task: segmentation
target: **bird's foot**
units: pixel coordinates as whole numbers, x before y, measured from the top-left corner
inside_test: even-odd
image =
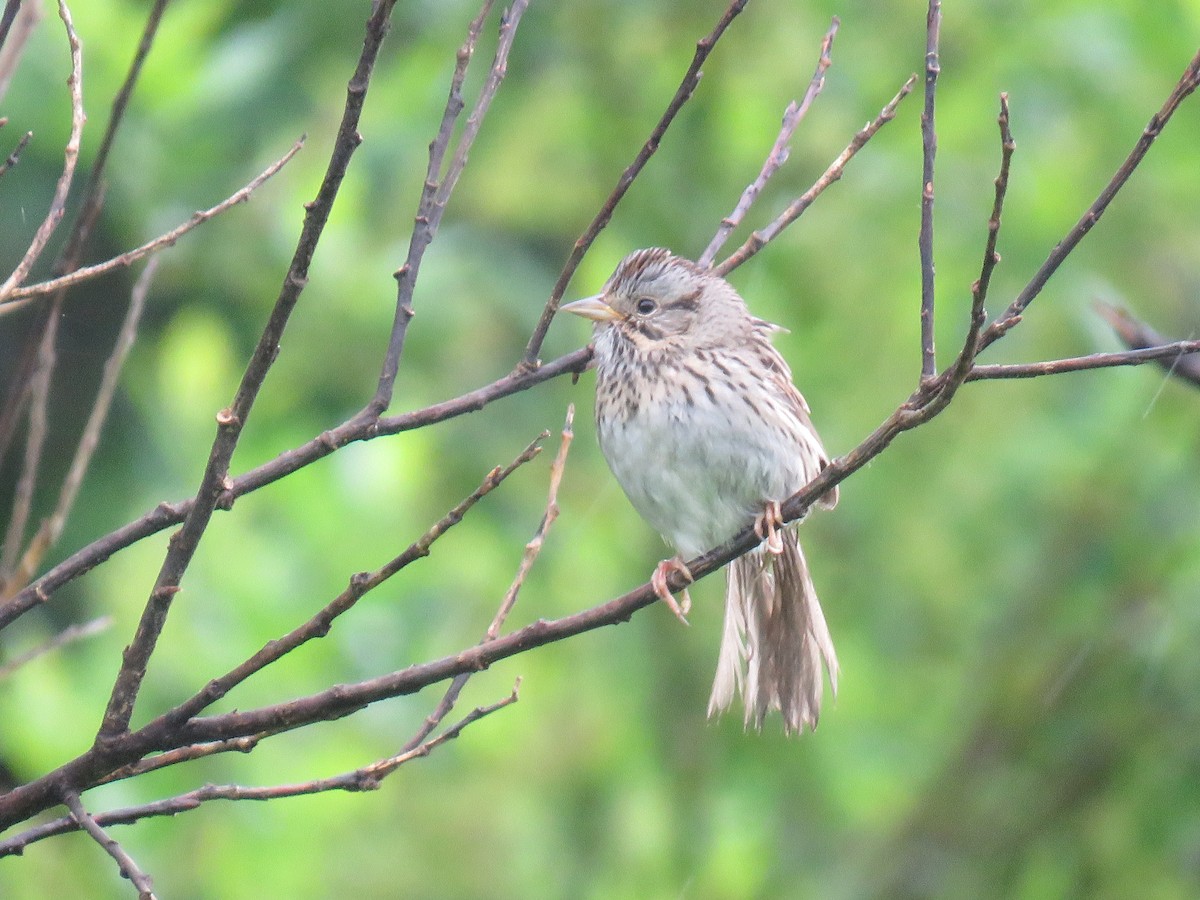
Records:
[[[775,556],[783,553],[783,544],[780,529],[785,525],[779,501],[772,500],[767,503],[764,512],[755,518],[754,525],[754,532],[761,539],[765,539],[766,549]]]
[[[690,571],[679,557],[674,557],[660,562],[652,575],[651,584],[658,597],[666,603],[668,607],[683,624],[688,625],[686,614],[690,611],[691,605],[690,596],[686,587],[680,591],[682,603],[677,602],[667,585],[667,577],[672,572],[677,572],[684,576],[689,583],[694,580]]]

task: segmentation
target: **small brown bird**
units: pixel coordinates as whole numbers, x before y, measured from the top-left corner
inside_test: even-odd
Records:
[[[805,401],[792,382],[790,369],[769,339],[777,327],[750,314],[743,299],[724,279],[662,248],[637,250],[621,262],[599,295],[564,305],[561,309],[595,321],[594,345],[597,375],[595,414],[600,445],[610,467],[634,507],[673,546],[679,555],[658,565],[651,580],[658,594],[681,619],[691,606],[686,589],[678,605],[665,584],[668,573],[675,570],[692,579],[684,561],[725,542],[752,522],[764,544],[729,564],[723,636],[708,715],[726,710],[736,690],[743,698],[746,724],[759,728],[768,710],[780,709],[788,733],[817,726],[826,668],[835,694],[839,664],[793,525],[783,526],[779,503],[808,483],[828,462]],[[820,497],[818,504],[829,509],[837,503],[836,487]]]

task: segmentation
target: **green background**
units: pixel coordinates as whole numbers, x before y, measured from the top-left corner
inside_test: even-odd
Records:
[[[841,505],[806,522],[801,533],[844,669],[817,733],[787,740],[773,717],[761,735],[703,717],[720,629],[720,578],[695,586],[691,629],[655,606],[629,622],[511,659],[472,679],[460,711],[504,697],[520,676],[522,699],[368,793],[208,805],[184,815],[112,829],[166,897],[1185,897],[1200,894],[1200,395],[1151,367],[967,386],[944,415],[898,442],[844,485]],[[304,2],[178,3],[170,8],[110,162],[108,206],[89,261],[142,242],[228,195],[307,132],[306,149],[255,197],[168,250],[93,469],[53,562],[152,507],[195,491],[220,409],[228,403],[275,295],[331,146],[369,4]],[[583,610],[643,582],[665,549],[624,500],[594,444],[591,375],[554,382],[430,429],[349,447],[215,517],[154,656],[135,722],[143,722],[313,614],[357,571],[379,567],[575,402],[578,432],[560,497],[562,512],[509,625]],[[421,275],[393,411],[415,409],[499,378],[514,366],[570,247],[649,132],[723,2],[534,3],[519,31],[508,72]],[[1197,2],[983,2],[946,3],[938,107],[937,258],[941,362],[960,344],[998,168],[997,93],[1010,92],[1017,145],[990,310],[1006,305],[1111,176],[1196,50],[1200,28]],[[831,14],[843,20],[826,86],[750,220],[760,226],[805,188],[924,61],[925,6],[911,2],[755,0],[715,50],[699,90],[579,271],[568,298],[594,292],[629,249],[659,244],[695,257],[761,165],[787,101],[804,93]],[[367,100],[359,147],[291,327],[233,462],[240,473],[346,419],[372,393],[418,193],[458,46],[475,8],[456,2],[400,3]],[[846,453],[910,393],[918,372],[920,96],[914,96],[805,217],[732,278],[756,312],[790,329],[778,339],[832,454]],[[1030,361],[1118,348],[1093,301],[1123,303],[1167,334],[1189,338],[1200,323],[1200,105],[1186,103],[1121,197],[987,362]],[[361,602],[330,634],[236,691],[217,708],[248,708],[456,652],[482,635],[543,512],[549,452],[481,504],[423,560]],[[0,757],[20,777],[35,777],[87,748],[166,544],[162,534],[124,551],[5,633],[0,650],[14,656],[70,623],[112,614],[110,630],[26,666],[0,685]],[[437,688],[263,744],[87,794],[94,812],[174,795],[208,782],[266,785],[333,775],[395,752],[441,697]],[[0,254],[11,266],[44,213],[67,134],[65,37],[50,10],[4,103],[3,152],[27,129],[37,137],[0,184]],[[62,472],[129,293],[128,272],[73,293],[65,311],[47,470]],[[71,834],[0,861],[0,894],[14,898],[134,895],[95,843]],[[84,45],[87,166],[139,35],[145,3],[81,1],[71,7]],[[543,358],[578,348],[588,331],[577,320],[555,322]],[[7,373],[23,319],[0,320],[0,358]],[[494,44],[494,15],[467,88],[477,87]]]

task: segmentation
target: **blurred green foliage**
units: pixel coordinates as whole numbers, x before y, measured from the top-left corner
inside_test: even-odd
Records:
[[[711,724],[703,716],[720,627],[718,578],[693,589],[700,608],[686,631],[664,610],[502,663],[472,680],[460,708],[495,701],[521,676],[521,701],[388,780],[378,793],[206,806],[182,816],[113,829],[166,897],[1173,897],[1200,894],[1200,395],[1148,367],[967,387],[941,419],[903,438],[844,486],[842,504],[803,526],[805,545],[843,663],[842,691],[813,736],[744,733],[736,715]],[[286,268],[298,227],[325,165],[368,3],[260,2],[172,5],[114,151],[107,207],[90,259],[140,243],[227,195],[307,132],[303,153],[251,200],[168,250],[103,443],[56,559],[197,484],[218,410],[228,402]],[[665,549],[622,498],[595,447],[589,375],[576,387],[564,378],[435,428],[348,448],[216,516],[162,638],[135,721],[144,721],[312,614],[355,572],[382,564],[574,403],[581,409],[558,521],[510,624],[568,614],[642,583]],[[420,278],[394,409],[414,409],[500,377],[515,364],[566,254],[656,120],[724,1],[535,3],[523,22],[503,85]],[[972,2],[947,4],[942,35],[936,240],[942,361],[960,342],[998,166],[997,92],[1010,92],[1017,149],[990,309],[1005,306],[1116,168],[1197,47],[1200,9],[1195,2]],[[580,270],[570,296],[593,292],[628,249],[656,244],[695,256],[758,169],[788,100],[804,92],[830,15],[842,17],[826,87],[751,219],[759,225],[803,189],[924,60],[924,5],[900,2],[755,0],[712,55],[700,89]],[[401,3],[370,91],[359,148],[304,295],[233,464],[241,473],[341,421],[370,396],[391,318],[394,284],[457,47],[475,8],[460,1]],[[832,453],[846,452],[911,391],[918,371],[919,96],[911,100],[799,223],[733,278],[757,312],[791,329],[779,339]],[[1187,338],[1200,326],[1200,105],[1182,109],[1117,203],[987,362],[1033,360],[1116,348],[1090,306],[1095,298],[1127,305],[1162,331]],[[331,634],[232,694],[219,708],[246,707],[389,671],[473,644],[486,626],[542,513],[549,453],[485,501],[425,559],[364,600]],[[19,777],[36,777],[87,747],[166,543],[162,535],[122,552],[4,634],[3,652],[15,655],[72,622],[110,613],[111,630],[32,663],[0,684],[0,757]],[[441,696],[433,691],[263,744],[253,755],[217,757],[88,794],[96,811],[166,797],[208,782],[262,785],[331,775],[396,751]],[[0,253],[10,266],[43,214],[67,133],[65,40],[50,12],[7,97],[5,147],[28,128],[37,137],[0,185]],[[48,475],[63,471],[131,286],[125,273],[74,293],[65,310]],[[98,846],[73,834],[0,862],[0,894],[7,898],[131,896]],[[88,165],[142,25],[144,2],[79,0],[72,7],[84,45]],[[587,340],[581,323],[555,323],[543,354],[550,358]],[[4,321],[0,358],[8,371],[21,320]],[[495,38],[491,24],[469,86],[477,86]]]

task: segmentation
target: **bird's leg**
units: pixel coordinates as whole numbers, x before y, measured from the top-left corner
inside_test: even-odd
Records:
[[[677,572],[684,576],[689,583],[694,580],[692,574],[679,556],[661,561],[656,568],[651,579],[651,584],[655,592],[667,605],[670,609],[683,624],[689,624],[685,616],[690,611],[691,603],[689,594],[686,588],[681,591],[682,605],[676,601],[667,585],[667,577],[672,572]]]
[[[784,525],[780,502],[773,500],[767,503],[764,512],[756,517],[754,523],[755,534],[761,539],[765,539],[767,551],[775,555],[780,555],[783,551],[783,544],[779,531]]]

